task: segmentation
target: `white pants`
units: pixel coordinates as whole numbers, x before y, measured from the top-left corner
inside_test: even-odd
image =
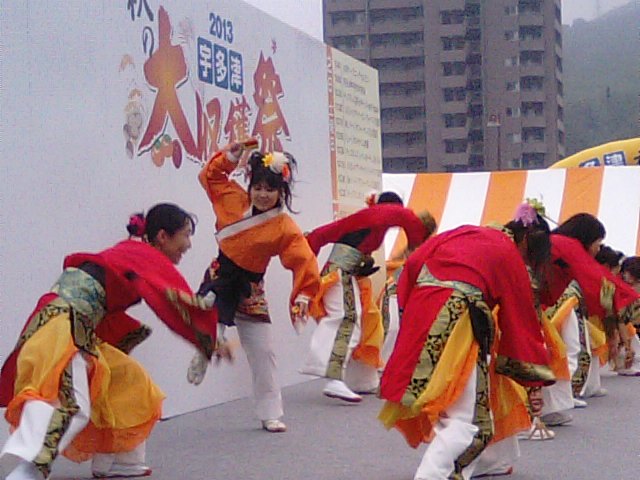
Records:
[[[279,419],[283,414],[283,407],[280,387],[277,378],[277,367],[272,335],[272,327],[270,323],[264,323],[242,320],[237,314],[234,320],[237,327],[240,342],[246,354],[252,374],[252,382],[256,416],[261,420]]]
[[[447,480],[454,471],[455,467],[454,463],[465,451],[471,444],[479,429],[473,422],[475,413],[477,373],[474,369],[459,399],[445,412],[445,416],[441,417],[434,427],[435,436],[433,440],[428,446],[413,480]],[[475,461],[463,470],[463,475],[466,480],[472,477],[476,462]]]
[[[344,298],[344,289],[341,281],[339,281],[327,290],[323,299],[324,305],[327,315],[320,320],[313,333],[308,355],[304,365],[300,373],[323,377],[327,377],[327,372],[337,333],[345,317]],[[351,277],[350,281],[354,292],[354,305],[356,312],[356,321],[348,343],[339,380],[345,381],[349,387],[356,391],[369,391],[374,389],[378,386],[379,378],[376,368],[355,361],[351,358],[354,350],[359,343],[361,335],[361,319],[362,311],[360,301],[360,291],[355,278]]]
[[[558,380],[553,385],[542,388],[544,404],[542,411],[542,415],[546,415],[552,413],[574,408],[573,395],[571,379],[567,380]],[[566,347],[567,358],[569,374],[571,378],[578,368],[578,358],[581,348],[579,334],[579,330],[578,319],[573,309],[564,324],[560,334]]]
[[[60,403],[52,404],[39,400],[27,400],[24,405],[18,428],[11,434],[0,453],[0,460],[5,470],[16,469],[6,478],[12,480],[29,480],[42,479],[41,475],[30,466],[25,464],[36,460],[42,449],[48,427],[55,412]],[[91,411],[89,385],[87,370],[87,364],[80,351],[73,356],[71,361],[72,371],[72,383],[75,400],[80,409],[72,418],[68,427],[58,442],[58,452],[63,452],[69,445],[75,436],[82,431],[89,421]]]
[[[399,318],[399,309],[397,301],[397,295],[391,295],[388,301],[389,313],[389,325],[387,335],[384,342],[381,354],[382,360],[386,362],[393,351],[398,334],[400,325]]]

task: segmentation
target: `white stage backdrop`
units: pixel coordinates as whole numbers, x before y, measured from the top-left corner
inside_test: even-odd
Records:
[[[192,248],[179,268],[195,288],[215,252],[212,209],[196,178],[202,164],[216,147],[247,134],[259,137],[263,148],[291,151],[299,162],[294,202],[299,224],[306,230],[332,219],[332,194],[326,45],[240,1],[148,0],[129,2],[71,0],[42,2],[5,2],[2,6],[1,118],[0,263],[0,362],[8,355],[26,318],[40,295],[46,292],[60,274],[63,256],[74,251],[98,251],[124,238],[128,215],[162,201],[176,202],[200,218]],[[186,383],[186,369],[194,350],[160,324],[144,305],[130,312],[152,326],[155,334],[134,352],[167,394],[166,417],[249,395],[250,375],[242,352],[235,365],[212,368],[200,388]],[[283,386],[309,379],[296,373],[309,342],[310,328],[297,338],[286,313],[291,278],[275,258],[266,278]]]

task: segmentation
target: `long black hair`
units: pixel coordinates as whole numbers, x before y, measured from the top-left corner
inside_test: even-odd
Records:
[[[278,190],[280,195],[279,206],[284,205],[290,212],[295,213],[291,206],[292,198],[292,188],[294,171],[297,169],[297,163],[294,157],[287,152],[281,152],[288,158],[288,179],[281,173],[277,173],[267,166],[264,165],[265,154],[255,150],[251,155],[248,161],[250,169],[250,177],[248,189],[250,191],[253,186],[260,183],[265,183],[271,188]]]
[[[515,244],[519,244],[526,239],[526,251],[531,267],[536,271],[540,270],[549,260],[551,256],[551,249],[550,228],[546,220],[540,215],[536,213],[536,221],[528,225],[524,225],[523,220],[512,220],[504,226],[511,231],[513,235]]]
[[[606,231],[604,225],[593,215],[586,213],[579,213],[574,215],[557,227],[552,233],[563,235],[578,240],[586,250],[596,241],[600,239],[604,239],[606,235]]]
[[[131,238],[132,237],[146,238],[152,244],[155,240],[157,235],[161,230],[165,230],[169,235],[173,235],[188,223],[190,223],[192,228],[192,233],[195,233],[196,220],[194,215],[187,212],[177,205],[169,203],[160,203],[152,207],[146,214],[142,213],[137,213],[130,216],[129,222],[126,228]]]

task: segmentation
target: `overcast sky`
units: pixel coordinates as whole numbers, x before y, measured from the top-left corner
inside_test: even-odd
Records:
[[[297,28],[318,39],[322,39],[322,0],[245,0],[246,2],[255,6],[275,17]],[[614,8],[637,0],[562,0],[563,24],[572,24],[575,19],[580,18],[589,20]]]
[[[562,0],[563,24],[572,24],[575,19],[582,18],[586,20],[590,20],[594,18],[598,15],[598,9],[602,15],[613,8],[639,0]]]

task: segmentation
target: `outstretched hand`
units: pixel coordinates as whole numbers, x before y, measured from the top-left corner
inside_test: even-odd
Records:
[[[308,303],[305,301],[296,301],[291,309],[290,313],[294,328],[299,335],[302,332],[308,321]]]
[[[188,382],[195,385],[199,385],[203,380],[205,376],[209,361],[200,351],[197,351],[192,359],[188,368],[187,374],[187,378]]]

